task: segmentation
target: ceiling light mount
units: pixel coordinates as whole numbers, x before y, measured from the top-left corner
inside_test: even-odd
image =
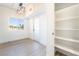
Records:
[[[19,3],[19,6],[22,6],[23,4],[24,3]]]

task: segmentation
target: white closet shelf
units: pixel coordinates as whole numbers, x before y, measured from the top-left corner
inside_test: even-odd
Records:
[[[76,17],[71,17],[65,18],[57,19],[56,22],[65,21],[65,20],[69,20],[77,18],[79,18],[79,16],[74,16]]]
[[[66,29],[58,28],[54,30],[79,30],[79,29],[74,29],[70,28],[72,29]]]
[[[69,6],[59,10],[55,11],[55,13],[58,13],[64,10],[65,9],[72,8],[78,6],[79,6],[79,4],[74,4],[76,5]]]
[[[77,51],[64,47],[59,45],[55,45],[55,47],[64,51],[65,52],[61,52],[68,55],[70,55],[70,54],[73,55],[78,55],[79,57],[79,51]],[[68,53],[69,53],[69,54],[68,54]]]
[[[79,43],[79,40],[70,39],[61,37],[56,36],[55,38],[62,40],[68,41],[72,42]]]

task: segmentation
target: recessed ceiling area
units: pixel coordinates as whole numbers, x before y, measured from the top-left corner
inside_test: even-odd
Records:
[[[33,12],[33,4],[29,3],[22,3],[25,8],[25,12],[22,14],[17,13],[20,14],[18,15],[23,15],[28,16],[32,14]],[[9,8],[12,10],[16,11],[17,12],[17,8],[18,10],[20,6],[18,5],[21,3],[0,3],[0,7]]]
[[[74,5],[79,4],[79,3],[55,3],[55,11],[68,7]]]
[[[2,6],[14,9],[15,10],[18,8],[19,4],[20,3],[0,3],[0,6]],[[23,5],[28,5],[28,3],[23,3]]]

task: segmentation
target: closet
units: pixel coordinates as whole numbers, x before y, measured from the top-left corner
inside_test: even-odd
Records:
[[[62,9],[56,10],[55,11],[55,51],[58,51],[66,55],[70,56],[74,55],[72,56],[79,55],[79,4],[74,4],[74,3],[71,5],[67,6],[63,8],[60,7],[65,6],[66,3],[65,2],[62,6],[58,6]],[[55,8],[57,7],[56,5]],[[62,4],[61,2],[60,4]]]

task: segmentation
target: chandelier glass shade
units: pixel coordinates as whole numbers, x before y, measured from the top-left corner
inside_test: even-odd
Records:
[[[25,8],[22,3],[20,3],[17,9],[17,13],[20,14],[25,14]]]

